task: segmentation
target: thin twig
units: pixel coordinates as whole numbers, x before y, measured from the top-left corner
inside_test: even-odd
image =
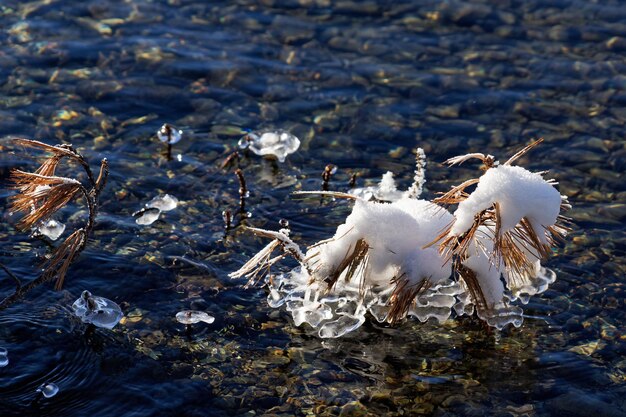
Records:
[[[423,187],[426,181],[425,176],[426,160],[426,156],[422,148],[416,148],[416,166],[413,184],[411,186],[406,193],[407,197],[412,198],[419,198],[423,191]]]
[[[359,174],[355,173],[352,173],[350,180],[348,185],[350,189],[354,189],[356,187],[357,175]]]
[[[347,193],[340,192],[334,191],[296,191],[291,194],[297,196],[318,195],[339,198],[355,200],[360,200],[360,197]]]
[[[336,169],[335,165],[329,164],[327,165],[326,165],[323,172],[322,173],[322,190],[324,191],[328,191],[329,186],[329,182]]]
[[[242,169],[238,169],[234,172],[239,182],[240,188],[239,187],[240,205],[240,212],[243,213],[245,212],[245,199],[246,199],[248,195],[248,191]]]
[[[19,291],[21,286],[22,286],[21,281],[13,272],[8,269],[4,264],[0,263],[0,268],[3,269],[8,276],[15,281],[16,289],[15,291]]]
[[[239,164],[240,158],[239,154],[237,151],[233,151],[232,153],[227,156],[224,160],[221,165],[221,169],[225,169],[235,163]]]
[[[224,210],[222,213],[223,221],[224,219],[225,229],[226,231],[230,230],[232,223],[232,213],[229,211],[231,210]]]

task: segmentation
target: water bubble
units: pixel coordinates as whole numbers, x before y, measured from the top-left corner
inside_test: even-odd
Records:
[[[290,154],[294,153],[300,146],[300,140],[295,136],[287,132],[280,131],[274,132],[267,132],[260,134],[254,133],[250,133],[243,137],[239,142],[240,148],[244,149],[248,148],[257,155],[274,155],[280,162],[284,162],[286,157]]]
[[[0,347],[0,368],[3,367],[7,366],[9,363],[8,352],[9,351],[5,348]]]
[[[51,219],[41,223],[37,228],[38,233],[47,237],[53,241],[57,240],[61,235],[64,231],[66,227],[64,224],[53,219]]]
[[[180,201],[174,196],[167,194],[162,195],[154,197],[151,201],[146,204],[146,208],[154,208],[158,209],[163,212],[169,211],[175,209]]]
[[[165,143],[174,144],[180,141],[182,138],[183,131],[177,129],[172,125],[165,123],[157,132],[157,136],[160,141]]]
[[[184,310],[176,313],[176,320],[182,324],[189,325],[197,323],[201,321],[211,325],[216,319],[205,312],[193,310]]]
[[[59,391],[59,387],[56,384],[52,383],[43,383],[36,391],[37,393],[41,393],[42,396],[46,398],[51,398],[55,396]]]
[[[133,213],[133,216],[136,217],[135,222],[139,225],[149,225],[155,222],[159,217],[161,213],[161,210],[157,208],[145,208]]]
[[[103,297],[93,296],[90,292],[85,290],[81,295],[81,297],[74,302],[72,306],[75,315],[81,319],[85,323],[89,323],[102,328],[112,329],[120,321],[123,316],[121,309],[116,303]]]

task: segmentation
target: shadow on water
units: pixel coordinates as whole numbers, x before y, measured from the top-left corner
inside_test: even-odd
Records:
[[[626,189],[622,177],[626,162],[623,134],[625,94],[626,11],[620,2],[491,2],[273,1],[202,2],[193,0],[106,2],[92,0],[28,2],[6,0],[0,9],[0,124],[1,134],[74,144],[93,162],[107,156],[111,171],[94,234],[80,260],[72,267],[61,293],[42,287],[0,315],[0,345],[9,351],[9,365],[0,369],[0,415],[183,416],[272,414],[276,415],[399,414],[546,416],[626,416],[625,264]],[[415,146],[423,147],[428,157],[426,198],[473,175],[474,166],[446,169],[439,162],[459,153],[482,151],[502,156],[541,136],[546,142],[520,163],[535,171],[547,169],[573,204],[574,231],[548,264],[559,276],[552,288],[529,304],[524,327],[495,334],[471,318],[451,320],[441,325],[411,321],[394,328],[369,323],[341,340],[320,340],[311,328],[296,328],[287,313],[267,307],[264,288],[247,289],[226,277],[265,244],[235,225],[225,236],[222,212],[239,210],[239,184],[231,168],[220,167],[245,131],[276,128],[289,130],[303,141],[300,149],[281,164],[243,152],[239,161],[249,188],[247,224],[275,229],[280,219],[288,219],[296,239],[308,244],[329,237],[349,212],[348,203],[292,198],[291,191],[319,189],[325,165],[337,165],[329,189],[344,191],[355,172],[358,185],[370,185],[391,169],[402,188],[411,182]],[[1,261],[26,280],[34,278],[43,259],[56,244],[18,233],[7,209],[9,169],[33,167],[35,162],[5,139],[0,140]],[[68,308],[85,288],[120,303],[126,316],[114,330],[85,334],[85,326],[71,317]],[[181,203],[149,226],[138,226],[132,215],[156,195],[169,193]],[[155,133],[163,123],[171,123],[185,132],[168,162]],[[173,318],[178,311],[190,308],[204,310],[216,317],[215,323],[194,325],[189,333]],[[33,403],[36,388],[51,381],[61,389],[56,396]],[[80,221],[72,207],[60,215],[70,229]],[[0,296],[7,294],[13,284],[1,279]]]

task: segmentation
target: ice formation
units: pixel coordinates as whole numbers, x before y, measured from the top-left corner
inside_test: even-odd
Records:
[[[160,141],[169,144],[174,144],[178,142],[182,139],[183,131],[177,129],[173,126],[166,123],[157,131],[157,136]]]
[[[64,231],[66,227],[64,224],[53,219],[43,221],[37,228],[35,232],[41,235],[48,237],[50,240],[55,241],[61,236]]]
[[[544,227],[548,225],[554,225],[560,212],[561,196],[557,190],[539,174],[530,172],[520,166],[500,165],[487,170],[480,179],[474,192],[466,199],[460,202],[458,208],[454,213],[455,221],[450,233],[457,236],[466,232],[474,222],[474,216],[497,203],[499,207],[501,220],[501,233],[506,232],[514,228],[523,218],[527,218],[538,237],[545,239]]]
[[[48,398],[54,397],[59,391],[59,387],[56,384],[52,383],[43,383],[36,391],[36,392],[41,394],[43,397]]]
[[[394,175],[391,171],[387,171],[382,177],[380,181],[376,186],[372,186],[352,189],[349,193],[365,200],[373,200],[390,202],[394,202],[404,197],[411,198],[418,198],[422,193],[425,182],[425,174],[426,158],[423,149],[417,147],[416,154],[416,167],[414,181],[411,187],[405,192],[399,191],[395,182]]]
[[[149,225],[155,222],[160,216],[161,210],[157,208],[144,208],[132,214],[136,217],[135,221],[137,225]]]
[[[194,323],[203,322],[209,324],[213,323],[216,319],[212,316],[211,316],[205,312],[192,310],[184,310],[176,313],[176,320],[180,323],[187,325],[196,324]]]
[[[392,172],[388,171],[382,177],[380,182],[376,186],[372,186],[352,189],[349,193],[367,201],[374,200],[392,202],[399,200],[405,194],[398,190]]]
[[[566,234],[560,211],[568,208],[567,200],[554,188],[555,183],[525,169],[510,164],[540,142],[535,142],[501,165],[491,156],[472,154],[448,160],[452,165],[474,158],[482,160],[487,169],[480,178],[467,181],[431,201],[418,199],[424,184],[424,157],[419,151],[414,185],[405,193],[397,191],[391,172],[384,175],[372,202],[365,194],[321,193],[355,201],[352,211],[332,238],[313,244],[304,253],[290,237],[288,228],[277,232],[249,228],[253,233],[273,240],[239,270],[229,275],[233,278],[248,277],[249,284],[258,282],[284,255],[273,256],[274,249],[279,249],[295,258],[301,266],[287,273],[269,276],[267,283],[269,289],[268,302],[271,307],[285,306],[298,326],[308,322],[322,338],[340,337],[362,325],[368,314],[380,322],[396,323],[409,315],[423,322],[431,318],[441,323],[453,315],[477,315],[489,325],[500,329],[510,324],[519,327],[523,320],[523,310],[516,302],[527,303],[530,296],[543,292],[557,278],[553,272],[541,267],[540,260],[547,257],[556,241]],[[445,207],[457,203],[457,208],[452,215]]]
[[[5,348],[0,347],[0,368],[7,366],[9,363],[8,352],[9,351]]]
[[[103,297],[93,296],[90,292],[85,290],[77,300],[73,303],[72,308],[75,315],[85,323],[89,323],[102,328],[111,329],[117,325],[123,316],[121,309],[116,303]]]
[[[287,132],[281,131],[276,132],[254,133],[249,133],[238,142],[241,149],[249,149],[256,154],[261,156],[268,155],[274,155],[281,163],[284,162],[287,156],[295,152],[300,147],[300,140],[295,136]]]
[[[155,222],[159,218],[161,213],[173,210],[178,206],[179,200],[175,197],[169,194],[165,194],[154,197],[150,202],[146,203],[146,207],[134,213],[133,216],[136,217],[135,222],[139,225],[149,225]]]
[[[177,198],[168,194],[158,196],[154,197],[151,201],[146,204],[146,208],[156,208],[163,212],[170,211],[176,208],[179,202]]]

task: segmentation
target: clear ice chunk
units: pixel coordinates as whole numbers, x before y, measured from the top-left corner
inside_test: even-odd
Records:
[[[519,328],[523,323],[523,310],[519,306],[502,304],[495,307],[488,312],[482,312],[478,309],[477,312],[479,317],[487,322],[487,324],[500,330],[510,324],[517,328]]]
[[[176,320],[181,323],[187,325],[195,324],[199,322],[204,322],[210,324],[214,322],[215,318],[205,312],[193,310],[182,310],[176,314]]]
[[[146,204],[146,208],[154,208],[158,209],[163,212],[169,211],[175,209],[179,202],[177,198],[173,196],[168,194],[158,196],[154,197],[151,201]]]
[[[293,153],[300,147],[300,141],[296,136],[284,131],[275,131],[277,132],[250,133],[243,137],[239,142],[239,147],[243,149],[249,149],[256,154],[261,156],[268,155],[274,155],[282,164],[288,155]]]
[[[285,299],[276,288],[271,288],[267,298],[268,305],[272,308],[277,308],[281,306],[285,303]]]
[[[307,323],[313,327],[313,328],[317,328],[322,322],[322,321],[332,319],[333,315],[331,308],[325,305],[321,304],[318,308],[311,310],[307,311],[305,319]]]
[[[37,228],[38,233],[47,237],[53,241],[57,240],[61,236],[64,231],[66,227],[64,224],[53,219],[51,219],[41,223]]]
[[[369,310],[370,314],[378,321],[376,322],[382,323],[386,321],[388,315],[389,309],[387,306],[381,305],[373,305]]]
[[[45,383],[40,386],[36,391],[37,393],[41,393],[45,398],[49,398],[53,397],[59,392],[59,388],[56,384],[52,383],[48,382],[50,383]]]
[[[551,284],[555,282],[556,278],[556,273],[550,269],[541,267],[535,277],[529,279],[529,284],[522,286],[518,288],[512,289],[512,294],[514,298],[519,299],[522,304],[527,304],[531,296],[545,292]]]
[[[183,131],[177,129],[173,126],[166,123],[157,131],[157,136],[160,141],[165,143],[174,144],[178,142],[182,139]]]
[[[5,348],[0,347],[0,368],[7,366],[9,363],[8,352],[9,351]]]
[[[407,315],[416,317],[420,322],[426,322],[428,319],[433,318],[440,324],[446,321],[450,317],[451,311],[449,307],[415,306],[410,308]]]
[[[135,220],[136,224],[141,225],[150,225],[156,221],[159,217],[161,213],[161,210],[153,207],[154,208],[145,208],[133,214],[136,218]]]
[[[336,320],[324,323],[320,328],[318,335],[322,338],[337,338],[355,330],[363,324],[365,320],[364,316],[360,316],[342,315]]]
[[[93,296],[90,292],[85,290],[77,300],[73,303],[72,307],[73,313],[83,321],[81,322],[93,324],[97,327],[111,329],[117,325],[123,316],[121,309],[116,303],[103,297]]]

